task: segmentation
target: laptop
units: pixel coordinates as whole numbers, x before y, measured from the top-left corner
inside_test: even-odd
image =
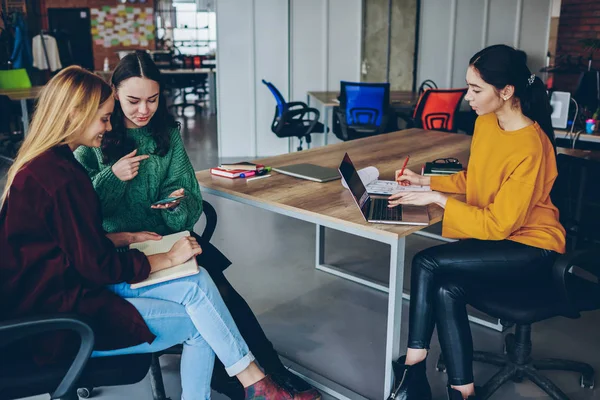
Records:
[[[352,162],[347,152],[339,167],[339,172],[347,184],[348,188],[352,195],[363,216],[367,222],[389,224],[420,225],[429,225],[429,215],[425,206],[400,205],[393,208],[389,208],[387,198],[374,198],[369,195]]]
[[[340,178],[339,172],[336,169],[324,167],[312,164],[295,164],[279,167],[272,167],[273,171],[303,179],[309,180],[322,183],[338,179]]]

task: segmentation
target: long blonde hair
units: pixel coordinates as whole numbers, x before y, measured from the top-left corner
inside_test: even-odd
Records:
[[[99,108],[112,94],[112,88],[102,78],[78,66],[71,66],[63,70],[51,79],[41,92],[32,120],[29,130],[13,164],[8,172],[7,179],[0,201],[0,209],[9,195],[10,188],[18,172],[28,163],[46,151],[56,146],[73,143],[78,137],[92,122]]]

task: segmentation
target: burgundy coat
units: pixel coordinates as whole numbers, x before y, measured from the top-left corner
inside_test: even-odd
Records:
[[[127,347],[151,341],[155,338],[136,309],[127,301],[106,289],[106,285],[123,282],[136,283],[149,276],[150,267],[146,256],[137,251],[118,252],[103,230],[100,204],[87,173],[74,157],[68,146],[58,146],[44,153],[32,161],[18,173],[11,187],[9,196],[0,213],[0,320],[52,313],[76,313],[88,319],[96,335],[96,349],[104,350]],[[36,360],[43,363],[54,361],[73,352],[78,347],[78,341],[66,334],[55,334],[36,341]]]

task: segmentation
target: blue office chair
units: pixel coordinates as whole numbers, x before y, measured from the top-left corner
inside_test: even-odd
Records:
[[[391,118],[390,103],[390,83],[358,83],[341,81],[340,103],[339,107],[334,107],[333,120],[333,132],[340,139],[344,141],[376,135],[397,130],[391,124],[395,123],[395,118]]]
[[[275,98],[277,103],[275,111],[275,115],[271,125],[272,132],[281,138],[292,137],[297,137],[300,142],[297,150],[301,152],[304,139],[310,149],[311,137],[312,133],[324,133],[324,125],[319,122],[320,113],[317,109],[308,107],[307,103],[299,102],[286,102],[284,98],[276,87],[271,83],[264,80],[261,82],[267,86]]]

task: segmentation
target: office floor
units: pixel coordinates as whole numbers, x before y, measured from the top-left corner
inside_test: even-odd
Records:
[[[387,297],[383,294],[314,270],[315,230],[313,225],[208,195],[206,199],[216,207],[219,219],[213,242],[234,262],[225,274],[254,309],[268,335],[282,355],[373,399],[383,384],[383,366],[381,362],[384,345]],[[537,324],[533,328],[533,357],[562,357],[589,362],[600,372],[600,312],[592,312],[578,320],[556,319]],[[385,245],[330,230],[326,233],[326,262],[382,280],[386,280],[389,251]],[[215,118],[205,119],[188,118],[183,123],[183,137],[195,169],[204,169],[218,164]],[[148,376],[142,382],[126,387],[100,388],[94,397],[102,400],[151,399]],[[573,400],[600,400],[600,389],[591,390],[579,388],[579,378],[575,373],[547,373]],[[493,396],[493,400],[549,399],[544,393],[526,380],[521,384],[507,383]],[[161,358],[167,394],[174,400],[180,397],[178,356],[165,356]],[[472,329],[476,349],[498,352],[502,350],[502,334],[473,324]],[[435,400],[445,399],[445,376],[434,369],[440,346],[434,336],[428,365],[429,377]],[[437,242],[413,235],[407,239],[407,267],[414,253]],[[482,383],[496,371],[495,367],[475,364],[476,383]],[[407,303],[404,304],[402,348],[406,342]],[[0,171],[0,183],[6,174],[5,165]],[[220,400],[225,398],[216,394],[213,398]],[[48,397],[39,396],[31,399],[41,400]],[[196,228],[201,231],[203,221]]]

